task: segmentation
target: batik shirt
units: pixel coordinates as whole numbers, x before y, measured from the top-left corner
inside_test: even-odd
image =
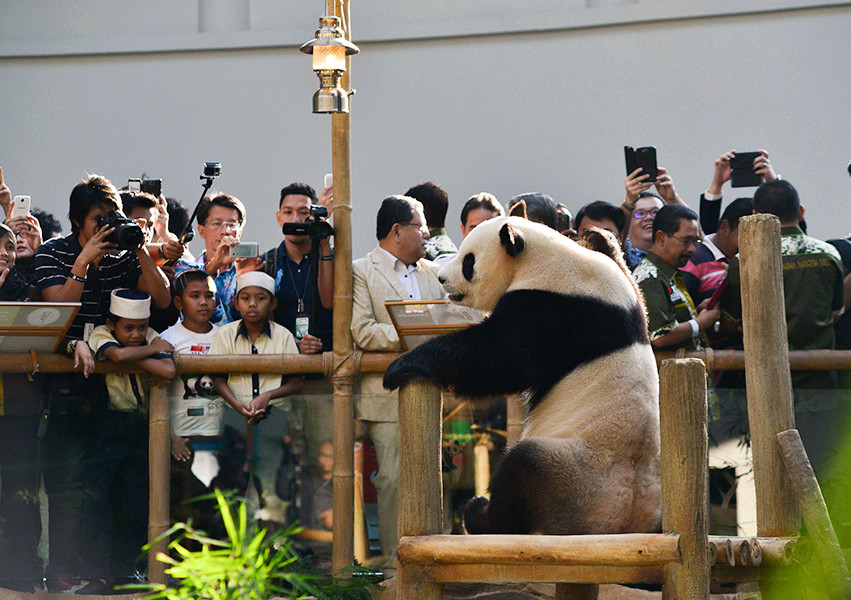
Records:
[[[446,232],[445,228],[441,228],[430,229],[430,236],[426,243],[426,249],[425,258],[433,261],[441,257],[457,254],[458,250]]]
[[[676,268],[666,263],[650,250],[634,270],[633,274],[644,296],[648,315],[648,326],[651,342],[671,332],[680,324],[697,318],[697,311],[687,291],[682,277]],[[669,349],[683,348],[688,351],[701,350],[708,345],[704,334],[700,333]]]

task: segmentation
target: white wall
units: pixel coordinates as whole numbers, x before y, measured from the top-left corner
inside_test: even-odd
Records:
[[[680,194],[694,204],[711,179],[713,158],[728,149],[768,148],[776,168],[800,190],[812,234],[825,238],[851,231],[846,204],[851,197],[851,182],[845,169],[851,154],[851,78],[851,9],[849,5],[738,15],[651,21],[646,2],[633,23],[545,32],[362,43],[357,31],[384,31],[364,19],[379,17],[378,11],[353,5],[355,39],[363,53],[353,58],[352,149],[356,257],[374,246],[374,215],[382,197],[431,178],[450,192],[450,232],[456,236],[459,210],[467,196],[486,189],[504,201],[522,191],[544,190],[573,209],[598,198],[618,202],[623,198],[623,145],[657,145],[660,163],[671,171]],[[0,99],[0,162],[13,193],[31,193],[34,203],[65,216],[70,188],[87,172],[103,173],[118,183],[142,173],[163,178],[165,190],[191,208],[200,193],[198,175],[204,160],[221,160],[224,172],[216,187],[239,196],[250,208],[245,238],[270,246],[281,237],[272,218],[281,185],[300,178],[321,188],[322,174],[330,170],[330,117],[310,114],[310,99],[318,81],[296,46],[124,54],[74,54],[70,47],[97,53],[120,42],[93,41],[84,31],[70,41],[57,38],[58,27],[43,25],[37,36],[20,34],[32,17],[3,2],[0,8]],[[187,13],[169,25],[195,41],[173,47],[203,47],[212,38],[190,32],[196,13]],[[215,34],[235,45],[266,44],[270,31]],[[303,40],[311,36],[322,4],[298,10]],[[497,15],[484,15],[511,31],[509,3],[495,2]],[[418,33],[449,34],[449,20],[436,19]],[[253,2],[252,29],[262,8],[273,16],[272,4]],[[9,14],[18,14],[16,39],[9,37]]]

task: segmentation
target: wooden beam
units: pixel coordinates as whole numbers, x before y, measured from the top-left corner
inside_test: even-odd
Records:
[[[540,564],[635,566],[664,564],[679,561],[679,536],[660,534],[607,534],[603,535],[471,535],[465,536],[447,535],[409,536],[401,538],[399,544],[399,562],[406,564],[435,565],[440,564]]]

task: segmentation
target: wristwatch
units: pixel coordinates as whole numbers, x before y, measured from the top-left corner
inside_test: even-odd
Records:
[[[81,341],[78,339],[72,339],[68,341],[66,347],[66,351],[69,356],[73,356],[75,353],[76,345]]]

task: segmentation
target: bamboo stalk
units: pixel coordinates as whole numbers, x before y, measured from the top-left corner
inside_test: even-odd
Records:
[[[442,485],[440,441],[441,431],[442,400],[440,390],[430,381],[415,381],[402,386],[399,392],[399,472],[398,495],[398,536],[427,536],[418,540],[425,546],[435,537],[453,537],[433,535],[440,533],[442,528]],[[438,600],[442,595],[440,586],[423,579],[422,572],[413,567],[413,563],[402,561],[400,540],[399,563],[397,574],[397,600]]]
[[[819,485],[809,461],[798,431],[794,428],[777,434],[777,441],[793,489],[802,509],[804,521],[807,527],[808,535],[814,540],[813,549],[820,564],[829,598],[838,600],[847,598],[851,588],[847,566],[833,526]]]
[[[705,367],[701,361],[694,359],[676,359],[663,362],[660,372],[660,416],[662,499],[662,529],[666,534],[679,534],[681,561],[666,564],[664,571],[663,598],[667,600],[704,599],[708,597],[710,574],[708,550],[708,457],[707,410]]]
[[[332,116],[331,131],[332,166],[334,189],[333,223],[335,228],[334,292],[333,309],[333,347],[336,369],[333,377],[334,391],[333,421],[334,425],[334,521],[342,526],[333,528],[332,569],[335,574],[351,564],[354,550],[353,524],[354,509],[354,382],[358,374],[347,359],[354,351],[351,329],[352,309],[352,228],[350,114],[335,112]],[[334,15],[341,17],[345,38],[351,41],[351,24],[350,3],[333,0]],[[350,90],[351,60],[346,55],[346,69],[341,80],[342,89]]]
[[[468,536],[444,535],[404,536],[399,541],[399,564],[435,565],[440,564],[543,564],[631,566],[658,565],[679,561],[679,548],[680,536],[667,534],[603,534],[597,535],[482,535]]]
[[[490,436],[487,434],[483,434],[481,439],[474,445],[474,478],[475,494],[490,497],[488,491],[490,476],[490,472],[489,449],[486,440]]]
[[[363,445],[359,442],[355,443],[354,462],[354,500],[353,523],[353,547],[354,557],[358,564],[362,565],[366,565],[369,558],[369,553],[368,536],[365,524],[365,516],[363,496]]]
[[[745,217],[740,222],[741,291],[742,297],[744,344],[746,356],[746,380],[757,505],[758,535],[763,536],[783,536],[797,534],[800,517],[793,492],[786,476],[775,437],[777,433],[794,427],[794,418],[780,248],[780,223],[774,215],[757,214]]]
[[[231,355],[224,357],[205,355],[180,355],[174,357],[178,372],[202,372],[212,374],[239,372],[298,374],[320,374],[324,373],[321,355],[294,355],[272,356],[273,362],[265,360],[269,356],[245,355]],[[790,370],[851,370],[851,350],[793,350],[789,352]],[[74,369],[72,360],[59,354],[38,354],[37,359],[39,366],[38,372],[49,373],[81,372],[81,369]],[[31,355],[23,353],[7,354],[0,353],[0,373],[31,373],[33,369]],[[360,373],[383,373],[401,353],[363,353]],[[714,350],[714,365],[716,370],[745,370],[744,352],[735,350]],[[141,368],[105,361],[96,363],[95,373],[143,372]],[[657,365],[670,358],[678,358],[674,352],[656,352]],[[683,358],[705,359],[706,353],[702,351],[685,352]],[[338,245],[335,245],[335,254],[339,256]]]
[[[170,525],[170,452],[171,434],[169,400],[168,395],[169,381],[151,376],[149,383],[149,494],[148,539],[150,543],[167,531]],[[165,563],[155,559],[159,552],[167,552],[168,540],[164,539],[153,546],[148,554],[148,578],[151,583],[166,584]]]
[[[525,413],[522,396],[518,394],[511,394],[506,399],[506,408],[507,444],[510,446],[520,439],[525,418]]]

